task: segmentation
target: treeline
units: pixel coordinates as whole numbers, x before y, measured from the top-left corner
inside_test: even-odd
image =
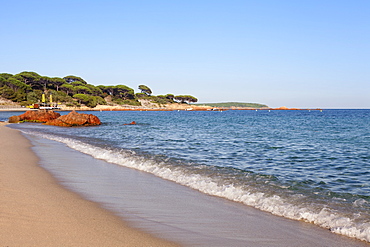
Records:
[[[176,96],[172,94],[153,96],[150,88],[145,85],[139,85],[140,93],[135,93],[133,89],[124,85],[108,86],[103,85],[95,86],[88,83],[80,77],[70,75],[62,78],[42,76],[34,72],[29,72],[25,71],[14,75],[7,73],[0,73],[0,96],[7,99],[17,102],[24,106],[35,104],[40,102],[42,98],[42,94],[52,95],[53,102],[63,103],[67,106],[80,106],[83,104],[89,107],[94,107],[98,105],[107,105],[111,104],[128,105],[132,105],[141,106],[139,99],[146,99],[154,103],[160,104],[179,103],[194,103],[198,101],[195,97],[188,95],[180,95]]]

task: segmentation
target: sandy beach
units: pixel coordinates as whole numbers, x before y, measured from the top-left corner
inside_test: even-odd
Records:
[[[5,123],[0,122],[0,171],[0,246],[176,246],[176,244],[157,238],[128,226],[118,217],[100,207],[95,203],[86,200],[60,186],[51,175],[38,165],[38,158],[30,149],[31,144],[18,131],[5,127]]]

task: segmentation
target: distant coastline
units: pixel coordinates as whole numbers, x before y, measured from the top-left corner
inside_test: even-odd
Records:
[[[71,110],[80,111],[177,111],[216,111],[239,110],[304,110],[323,110],[320,108],[311,109],[309,108],[288,108],[284,106],[276,108],[272,108],[262,104],[252,103],[240,103],[236,102],[220,103],[191,104],[185,104],[175,103],[162,105],[154,104],[147,102],[142,102],[142,106],[120,105],[99,105],[93,108],[85,106],[75,107],[69,107],[64,105],[60,105],[60,109],[55,111],[73,111]],[[0,105],[0,111],[17,111],[38,110],[36,109],[32,109],[15,104],[4,104],[4,103]]]
[[[86,111],[119,111],[132,110],[149,111],[194,110],[198,111],[245,110],[302,110],[298,108],[289,108],[285,107],[271,108],[267,104],[255,103],[231,102],[215,103],[199,103],[196,97],[189,95],[175,95],[170,93],[165,95],[154,95],[151,89],[145,85],[139,85],[138,88],[141,92],[137,93],[131,88],[125,85],[119,85],[111,86],[101,85],[97,86],[87,83],[83,78],[71,75],[63,77],[53,77],[43,76],[31,71],[24,71],[15,75],[7,73],[0,73],[0,111],[22,111],[38,109],[43,109],[69,111],[73,110]]]
[[[172,111],[176,110],[183,111],[215,111],[238,110],[322,110],[320,109],[310,109],[292,108],[288,108],[284,106],[276,108],[272,108],[265,104],[257,103],[232,102],[212,103],[196,103],[198,104],[190,103],[175,103],[159,104],[147,99],[138,99],[140,105],[129,105],[115,104],[113,103],[98,105],[94,107],[89,107],[85,105],[75,106],[69,106],[66,104],[57,104],[59,109],[55,109],[62,111],[73,111],[71,110],[80,111]],[[0,111],[17,111],[38,110],[23,106],[19,103],[13,102],[10,100],[5,99],[0,96]]]
[[[224,102],[220,103],[205,103],[201,104],[199,103],[195,105],[198,105],[207,106],[225,108],[238,108],[236,107],[245,108],[269,108],[267,105],[258,103],[252,103],[234,102]]]

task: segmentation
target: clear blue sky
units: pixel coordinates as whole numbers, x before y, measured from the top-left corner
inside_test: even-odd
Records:
[[[264,103],[272,107],[370,108],[370,0],[182,0],[58,0],[54,1],[26,0],[0,0],[1,11],[0,18],[0,72],[15,74],[24,71],[33,71],[45,76],[62,77],[69,75],[80,76],[92,85],[126,85],[135,89],[141,84],[149,86],[155,95],[171,93],[176,95],[189,94],[198,98],[200,102],[226,102],[231,101]]]

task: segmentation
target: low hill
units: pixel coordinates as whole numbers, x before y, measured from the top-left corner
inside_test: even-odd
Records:
[[[251,103],[233,102],[225,102],[223,103],[212,103],[196,104],[199,105],[215,107],[232,108],[234,107],[239,108],[268,108],[268,106],[264,104],[255,103]]]

